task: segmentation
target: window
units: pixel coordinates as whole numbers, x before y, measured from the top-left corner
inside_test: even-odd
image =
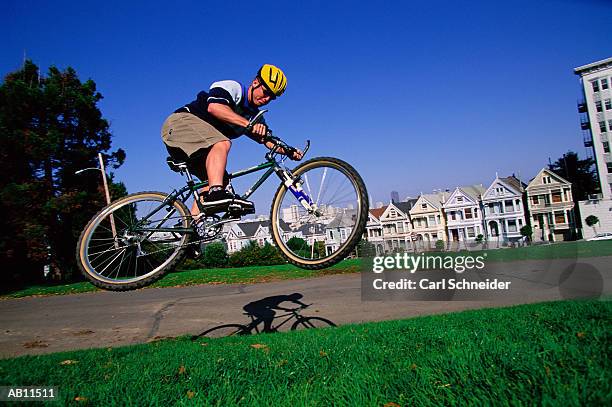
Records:
[[[472,209],[470,208],[466,208],[465,211],[465,218],[468,219],[472,219],[473,215],[472,217]]]
[[[496,187],[496,193],[499,195],[503,195],[504,193],[504,188],[502,187]]]
[[[611,132],[612,130],[612,120],[609,120],[608,123],[608,127]]]
[[[427,204],[421,204],[421,208],[423,209],[427,209],[428,205],[427,207]]]
[[[612,173],[612,162],[607,162],[607,169],[608,173]]]
[[[552,193],[552,201],[553,203],[557,203],[562,202],[561,191],[555,191],[553,192]]]
[[[612,110],[612,99],[606,99],[605,102],[605,109],[608,110]]]
[[[598,80],[596,80],[592,82],[592,86],[593,92],[599,92],[599,84]]]
[[[519,218],[518,221],[519,226],[522,226],[523,224],[522,219]]]
[[[543,184],[549,184],[551,183],[551,179],[550,176],[543,176]]]
[[[516,220],[508,220],[508,231],[511,232],[517,232],[517,225]]]
[[[398,223],[397,226],[398,233],[404,233],[404,224],[402,223]]]
[[[603,78],[602,80],[601,78],[601,86],[602,90],[608,89],[608,80],[607,78]]]
[[[601,101],[597,101],[595,104],[597,112],[602,112],[603,110],[602,103]]]
[[[602,122],[599,122],[600,131],[602,132],[606,132],[607,128],[606,130],[606,122],[604,121],[600,121]]]
[[[463,197],[457,197],[456,201],[459,202],[463,202]]]
[[[555,215],[555,224],[561,224],[566,223],[565,217],[563,212],[555,212],[554,217]]]
[[[470,237],[475,237],[475,231],[474,227],[468,227],[467,230],[467,236]]]
[[[428,217],[428,222],[429,226],[432,226],[436,224],[435,216],[432,215]]]
[[[389,212],[389,217],[393,218],[397,216],[396,211],[393,209],[392,208]]]
[[[532,203],[535,205],[539,205],[539,197],[537,196],[533,196],[532,199]]]
[[[605,141],[604,143],[603,141],[603,147],[604,153],[610,153],[610,149],[609,142]]]

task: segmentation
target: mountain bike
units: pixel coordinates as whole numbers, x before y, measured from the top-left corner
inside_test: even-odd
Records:
[[[291,326],[291,330],[320,328],[331,327],[337,327],[332,321],[319,317],[305,317],[300,314],[300,311],[308,307],[309,305],[293,309],[286,314],[274,316],[274,320],[286,317],[286,319],[272,327],[272,332],[276,332],[282,327],[290,321],[295,319],[295,321]],[[195,335],[190,339],[195,340],[204,337],[223,337],[241,335],[257,334],[264,331],[259,329],[259,325],[263,322],[252,315],[248,313],[243,313],[251,318],[250,324],[227,324],[214,327],[203,332],[198,335]]]
[[[186,179],[185,185],[168,193],[150,191],[134,193],[118,199],[98,212],[86,225],[79,239],[76,250],[77,262],[82,273],[92,284],[107,290],[122,291],[140,288],[151,284],[161,278],[184,258],[188,248],[221,238],[224,224],[239,220],[245,213],[234,206],[218,213],[207,213],[201,204],[199,189],[208,185],[208,181],[195,181],[185,162],[176,162],[169,157],[167,161],[172,170],[181,173]],[[270,212],[270,234],[283,257],[290,263],[305,269],[321,269],[334,265],[349,255],[363,235],[368,217],[368,197],[364,181],[353,167],[340,159],[328,157],[317,157],[304,162],[292,170],[285,166],[286,157],[278,154],[280,148],[289,153],[296,150],[269,131],[266,138],[275,145],[265,154],[265,163],[229,174],[230,188],[232,179],[265,170],[262,176],[241,197],[246,200],[274,173],[281,182],[274,195]],[[194,218],[184,203],[193,196],[203,216]],[[251,125],[259,122],[266,111],[262,110],[251,121]],[[311,144],[308,140],[303,151],[305,156]]]

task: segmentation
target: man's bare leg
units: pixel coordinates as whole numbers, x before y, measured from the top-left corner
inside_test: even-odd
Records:
[[[201,190],[199,194],[204,194],[210,186],[223,186],[223,180],[227,163],[227,159],[231,146],[231,141],[228,140],[215,143],[210,149],[207,155],[205,164],[208,177],[209,185]],[[192,205],[191,212],[193,216],[197,216],[200,212],[196,202],[194,201]]]

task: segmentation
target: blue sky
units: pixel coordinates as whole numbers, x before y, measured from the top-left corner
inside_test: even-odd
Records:
[[[364,178],[373,201],[388,201],[391,189],[399,191],[401,197],[473,183],[490,183],[497,172],[502,176],[520,172],[524,180],[534,176],[546,163],[571,149],[585,156],[576,105],[580,92],[578,77],[572,73],[575,67],[612,56],[610,29],[612,1],[549,0],[493,2],[489,1],[369,2],[320,1],[304,2],[230,2],[183,1],[179,3],[155,2],[9,1],[3,5],[2,44],[0,71],[2,75],[20,68],[24,53],[46,71],[50,65],[75,68],[82,80],[93,78],[104,98],[99,107],[111,124],[114,146],[127,150],[127,162],[115,172],[132,193],[141,190],[170,190],[182,181],[164,165],[166,153],[158,133],[167,115],[217,80],[230,79],[249,82],[261,63],[278,64],[289,77],[286,95],[269,105],[267,120],[276,134],[298,146],[310,138],[313,146],[308,156],[335,156],[351,162]],[[231,148],[229,170],[237,170],[263,161],[264,149],[243,137]],[[272,179],[253,196],[259,213],[266,213],[276,184]],[[243,189],[250,183],[238,181],[235,189]]]

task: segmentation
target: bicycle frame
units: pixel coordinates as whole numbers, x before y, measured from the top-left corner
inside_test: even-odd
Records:
[[[267,169],[265,173],[240,197],[243,199],[247,199],[269,178],[272,173],[276,173],[281,181],[287,185],[287,180],[291,180],[291,177],[283,167],[274,157],[269,151],[266,155],[267,161],[259,165],[235,172],[229,174],[229,179],[238,178],[249,174]],[[188,179],[187,184],[183,187],[170,193],[164,202],[154,209],[146,216],[142,218],[140,223],[147,221],[152,216],[168,204],[174,202],[177,198],[184,202],[188,196],[192,194],[201,212],[205,211],[200,201],[198,190],[207,186],[209,181],[196,182],[188,171],[186,175]],[[171,232],[196,233],[192,228],[182,228],[170,227],[166,228],[162,227],[152,228],[141,227],[137,224],[133,231],[146,232],[146,231],[157,232]],[[300,190],[308,204],[312,204],[312,200]],[[161,220],[164,221],[170,218],[170,212]]]
[[[284,325],[288,322],[295,318],[297,322],[303,318],[297,311],[293,311],[286,314],[281,315],[277,316],[274,316],[273,320],[279,319],[285,317],[289,317],[280,323],[272,327],[274,329],[278,329]],[[248,314],[251,319],[251,323],[247,324],[247,328],[249,332],[253,330],[257,333],[261,333],[258,327],[263,321],[259,319],[257,319],[252,315]]]

